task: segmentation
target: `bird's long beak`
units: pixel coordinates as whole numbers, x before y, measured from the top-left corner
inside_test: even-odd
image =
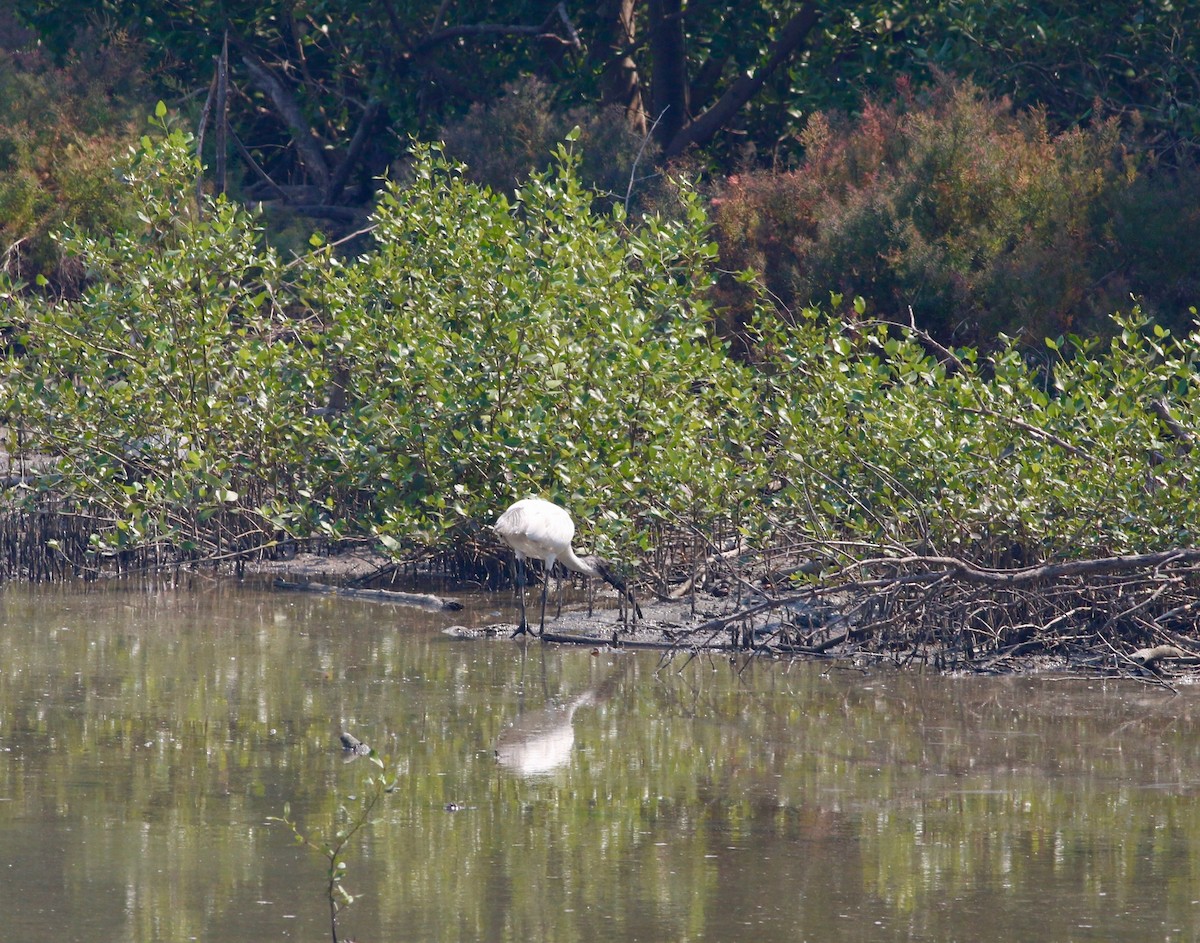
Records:
[[[624,579],[604,560],[596,560],[596,567],[600,576],[621,593],[633,607],[638,619],[642,619],[643,615],[639,605]]]

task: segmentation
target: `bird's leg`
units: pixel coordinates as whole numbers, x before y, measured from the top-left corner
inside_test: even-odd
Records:
[[[550,575],[549,571],[545,571],[543,579],[543,588],[541,604],[541,615],[539,636],[544,636],[544,631],[545,616],[548,588]]]
[[[557,609],[555,618],[560,620],[562,612],[563,574],[563,568],[559,565],[556,575],[557,597]]]
[[[520,616],[518,627],[511,637],[527,633],[528,627],[526,612],[525,599],[526,569],[522,557],[514,556],[514,579],[517,584]]]

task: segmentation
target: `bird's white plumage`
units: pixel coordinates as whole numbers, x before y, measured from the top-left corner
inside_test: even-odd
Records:
[[[561,561],[565,566],[589,576],[598,575],[594,568],[576,555],[571,545],[575,530],[570,514],[566,510],[551,502],[540,498],[527,498],[515,502],[499,518],[494,526],[495,533],[521,558],[530,557],[543,560],[548,574],[556,561]]]
[[[556,562],[590,577],[598,576],[612,583],[614,579],[607,565],[595,558],[582,559],[576,554],[571,545],[575,529],[572,519],[566,510],[551,502],[540,498],[527,498],[515,502],[498,519],[493,529],[497,536],[514,551],[519,585],[520,621],[517,634],[525,633],[528,628],[525,603],[525,573],[524,560],[528,557],[542,560],[544,565],[540,632],[544,633],[547,587],[550,574]],[[622,584],[622,592],[627,592]]]

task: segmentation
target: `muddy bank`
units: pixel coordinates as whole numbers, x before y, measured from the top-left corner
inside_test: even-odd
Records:
[[[696,600],[660,601],[640,600],[645,618],[632,625],[621,618],[614,596],[607,610],[570,609],[557,618],[547,618],[544,635],[515,635],[516,623],[506,620],[475,628],[454,625],[444,631],[455,638],[488,638],[528,644],[557,644],[609,649],[650,649],[676,654],[717,653],[833,661],[864,670],[877,666],[929,668],[947,674],[1005,675],[1052,674],[1061,678],[1126,678],[1165,687],[1200,682],[1200,656],[1177,646],[1140,647],[1127,653],[1116,650],[1109,641],[1077,633],[1046,638],[1028,638],[1008,644],[970,649],[940,643],[919,631],[906,636],[873,632],[873,626],[851,622],[835,609],[812,603],[788,602],[762,597],[741,600],[700,595]]]
[[[1063,678],[1119,677],[1169,687],[1200,682],[1200,656],[1172,645],[1141,648],[1124,655],[1105,643],[1063,638],[1052,644],[1019,644],[969,652],[913,639],[882,640],[864,635],[834,619],[824,623],[815,622],[820,613],[800,611],[800,620],[756,619],[745,612],[763,605],[701,596],[693,608],[691,601],[641,602],[645,618],[632,625],[622,620],[616,608],[595,611],[590,616],[585,609],[565,611],[560,618],[547,619],[544,635],[515,635],[516,623],[502,620],[480,627],[452,626],[443,631],[455,638],[507,640],[519,644],[556,644],[606,649],[649,649],[671,654],[717,653],[832,661],[865,670],[873,667],[930,668],[946,674],[1003,675],[1050,674]]]
[[[715,598],[698,598],[694,607],[691,600],[656,601],[638,597],[644,618],[634,622],[622,617],[615,594],[610,594],[598,601],[590,616],[586,605],[565,607],[561,617],[548,613],[543,637],[537,635],[539,605],[531,600],[528,608],[533,630],[525,635],[514,635],[517,629],[515,606],[508,604],[512,596],[508,593],[500,607],[505,616],[495,622],[481,627],[450,626],[445,633],[458,638],[494,638],[562,644],[667,649],[684,644],[711,650],[736,649],[728,630],[700,632],[699,627],[735,612],[733,607]]]
[[[674,600],[656,599],[643,592],[637,597],[645,617],[633,624],[621,612],[616,592],[597,592],[590,613],[587,602],[571,601],[556,618],[553,593],[543,635],[516,635],[516,602],[510,589],[496,595],[497,619],[481,626],[453,625],[444,630],[450,637],[548,644],[690,652],[745,653],[765,656],[839,660],[861,666],[929,667],[947,673],[996,674],[1055,673],[1085,677],[1123,677],[1166,686],[1200,680],[1200,653],[1174,632],[1166,639],[1119,639],[1081,623],[1026,625],[1018,632],[969,633],[963,627],[910,620],[901,625],[880,618],[878,608],[858,595],[825,588],[783,595],[746,591],[739,596],[703,593]],[[254,565],[253,572],[293,591],[309,583],[310,591],[331,592],[371,601],[451,610],[458,607],[454,587],[408,599],[414,586],[397,574],[385,556],[364,550],[330,556],[309,554]],[[531,586],[528,611],[536,631],[541,593]],[[998,593],[991,605],[1003,605]]]

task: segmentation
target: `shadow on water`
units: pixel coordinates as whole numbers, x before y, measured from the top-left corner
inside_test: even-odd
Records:
[[[1200,938],[1199,694],[1047,678],[961,679],[711,657],[659,670],[658,657],[495,641],[452,641],[440,633],[450,615],[388,610],[363,602],[200,582],[40,589],[9,585],[0,592],[0,867],[4,938],[24,941],[322,939],[328,935],[321,862],[267,822],[287,805],[306,833],[329,831],[360,793],[363,764],[345,762],[338,734],[344,730],[393,758],[401,781],[346,858],[357,903],[344,914],[344,938],[532,941],[691,940],[1151,940]],[[507,600],[478,597],[454,622],[483,621]]]

